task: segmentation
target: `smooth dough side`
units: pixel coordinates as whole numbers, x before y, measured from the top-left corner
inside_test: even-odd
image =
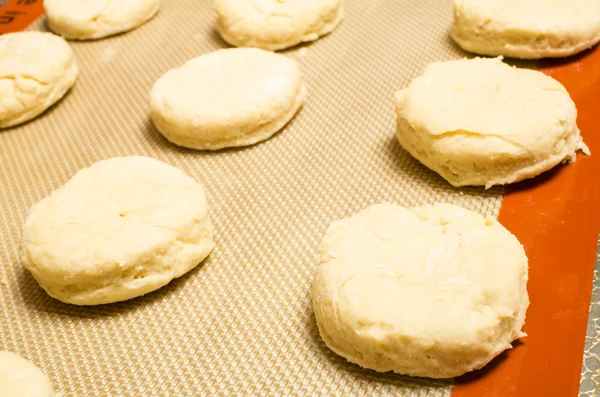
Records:
[[[218,150],[226,148],[248,146],[261,142],[269,138],[284,127],[294,116],[303,104],[306,94],[306,89],[304,83],[288,111],[274,120],[243,131],[238,131],[234,136],[230,136],[210,142],[198,140],[194,129],[182,133],[182,129],[181,125],[175,125],[168,120],[165,116],[154,108],[151,114],[156,127],[163,136],[172,143],[180,146],[200,150]]]
[[[74,84],[78,75],[78,67],[72,50],[68,43],[60,37],[50,33],[34,32],[22,32],[4,35],[0,39],[0,128],[12,127],[30,120],[38,116],[61,99]]]
[[[215,7],[217,17],[216,30],[227,43],[237,47],[253,47],[271,51],[276,51],[295,46],[301,43],[313,41],[320,37],[330,33],[336,28],[343,18],[344,13],[342,0],[290,0],[284,1],[264,0],[241,1],[237,0],[215,0]]]
[[[22,240],[21,261],[48,294],[61,301],[77,305],[96,305],[126,300],[154,291],[194,268],[208,256],[214,246],[207,202],[202,186],[179,169],[150,158],[136,156],[104,160],[78,172],[71,180],[32,207],[25,222]]]
[[[68,39],[77,40],[89,40],[98,39],[133,30],[146,22],[156,15],[159,9],[160,0],[136,0],[132,1],[106,0],[97,1],[93,0],[74,1],[70,0],[44,0],[44,6],[49,28],[56,33]]]
[[[0,395],[8,397],[56,397],[49,379],[39,368],[27,360],[13,353],[5,351],[0,351]]]
[[[181,67],[169,71],[154,84],[150,97],[151,118],[159,131],[171,142],[181,146],[201,150],[213,150],[255,144],[268,138],[285,126],[302,106],[306,95],[306,90],[298,63],[286,56],[254,48],[237,48],[217,51],[191,60]]]
[[[521,331],[529,302],[526,286],[528,277],[527,258],[518,240],[495,220],[449,204],[440,204],[410,209],[390,204],[376,204],[349,218],[334,222],[328,228],[318,249],[318,261],[312,287],[312,302],[320,334],[328,347],[351,362],[376,371],[435,378],[451,378],[482,367],[503,351],[511,348],[511,342],[526,335]]]
[[[436,172],[454,186],[467,186],[471,185],[488,187],[516,182],[533,177],[563,162],[573,162],[578,149],[589,154],[576,124],[577,110],[566,89],[554,79],[540,72],[514,68],[502,63],[500,59],[479,59],[440,62],[431,64],[421,76],[413,80],[407,88],[396,93],[397,137],[403,148],[424,165]]]
[[[482,55],[497,56],[504,56],[523,59],[533,59],[570,56],[592,47],[600,41],[600,0],[591,0],[583,3],[596,4],[592,7],[584,7],[580,1],[570,7],[584,14],[569,15],[568,9],[563,10],[547,1],[543,4],[532,2],[509,3],[494,1],[485,4],[478,0],[456,0],[454,4],[451,36],[456,43],[466,51]],[[502,8],[499,13],[494,7]],[[558,3],[567,4],[563,0]],[[551,7],[550,11],[543,9]]]
[[[455,187],[468,186],[482,186],[489,187],[513,183],[532,178],[563,162],[575,162],[575,151],[584,148],[577,126],[565,130],[547,155],[541,158],[529,154],[503,139],[499,137],[489,136],[485,137],[477,133],[463,130],[453,131],[446,135],[432,135],[422,128],[415,127],[404,118],[397,117],[397,137],[402,147],[421,163],[438,174]],[[396,93],[397,112],[402,112],[404,90]],[[489,149],[493,147],[497,153],[491,154]]]

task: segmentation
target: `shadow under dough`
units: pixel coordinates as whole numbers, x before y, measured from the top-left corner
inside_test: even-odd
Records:
[[[445,387],[451,384],[450,380],[433,379],[414,377],[388,372],[383,373],[368,369],[363,368],[356,364],[350,362],[329,349],[321,337],[319,333],[310,298],[306,300],[310,307],[301,314],[303,316],[307,333],[310,339],[310,345],[312,350],[317,350],[317,354],[326,358],[329,364],[336,368],[337,372],[341,372],[355,380],[372,383],[373,382],[388,386],[412,388],[425,386],[434,387]]]
[[[29,272],[19,264],[20,270],[18,274],[18,284],[19,292],[24,303],[30,310],[47,314],[65,317],[89,319],[93,318],[117,316],[129,312],[140,310],[147,306],[159,303],[184,285],[190,278],[195,276],[210,258],[210,257],[182,276],[173,280],[166,285],[148,294],[124,301],[107,304],[88,306],[80,306],[64,303],[51,297],[39,286],[37,282]]]

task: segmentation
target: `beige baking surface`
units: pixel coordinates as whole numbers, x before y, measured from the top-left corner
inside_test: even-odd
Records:
[[[247,149],[207,153],[184,150],[168,143],[155,130],[148,116],[148,92],[158,76],[188,59],[226,46],[213,32],[214,19],[210,1],[165,0],[157,17],[136,31],[106,40],[72,44],[80,63],[81,77],[66,98],[43,116],[19,128],[0,132],[0,283],[0,348],[21,354],[41,366],[64,396],[195,396],[200,395],[449,396],[452,383],[428,381],[372,372],[349,364],[328,350],[318,336],[309,297],[314,250],[327,225],[372,203],[386,201],[410,206],[447,200],[495,216],[499,211],[502,189],[454,189],[407,155],[394,138],[393,92],[405,86],[428,62],[464,56],[447,36],[452,11],[449,0],[379,0],[347,1],[345,22],[333,34],[310,45],[286,53],[298,59],[305,74],[309,92],[305,107],[283,131],[267,142]],[[105,157],[144,154],[178,166],[204,183],[209,197],[217,247],[206,262],[196,270],[159,291],[124,303],[85,308],[64,305],[48,297],[18,262],[18,248],[21,229],[28,207],[68,180],[79,169]],[[32,28],[43,29],[42,22]]]

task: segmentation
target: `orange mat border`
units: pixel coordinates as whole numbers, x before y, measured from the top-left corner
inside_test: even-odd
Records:
[[[9,0],[5,5],[0,8],[0,34],[22,31],[44,14],[43,4],[43,0]]]
[[[546,173],[532,180],[507,187],[498,220],[520,239],[529,257],[530,275],[528,286],[531,303],[527,313],[525,329],[529,336],[516,344],[514,349],[501,356],[484,369],[458,379],[451,397],[526,397],[541,396],[573,397],[578,396],[588,315],[600,224],[600,47],[577,56],[558,61],[544,61],[541,70],[561,82],[568,90],[578,109],[578,126],[593,155],[589,157],[579,154],[576,162]]]

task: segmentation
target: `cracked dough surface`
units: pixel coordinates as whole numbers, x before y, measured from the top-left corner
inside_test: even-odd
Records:
[[[88,40],[102,38],[131,30],[141,25],[150,19],[158,12],[160,0],[44,0],[44,7],[50,29],[68,39]]]
[[[46,375],[37,367],[27,360],[15,354],[5,351],[0,351],[0,396],[21,397],[54,397],[55,395],[50,382]]]
[[[151,158],[134,156],[104,160],[80,171],[64,185],[33,206],[25,222],[22,239],[21,262],[49,295],[64,302],[79,305],[93,305],[122,301],[154,291],[194,268],[208,256],[213,247],[207,201],[202,186],[179,169]]]
[[[312,291],[313,307],[320,333],[327,346],[353,363],[381,372],[393,371],[400,374],[437,378],[454,377],[482,367],[504,350],[511,348],[511,342],[525,334],[521,331],[529,301],[526,287],[528,276],[527,257],[519,241],[494,219],[450,204],[440,204],[409,209],[394,204],[376,204],[348,218],[333,222],[327,230],[318,249],[318,264],[315,270]]]
[[[579,52],[591,47],[600,41],[600,0],[455,0],[451,36],[464,50],[485,55],[500,55],[527,59],[551,57],[565,57]]]
[[[396,93],[397,127],[397,137],[404,149],[426,166],[439,174],[454,186],[483,185],[487,187],[515,182],[535,176],[565,161],[575,161],[575,153],[579,149],[589,153],[582,141],[576,124],[577,110],[567,91],[558,81],[538,71],[512,67],[502,62],[500,58],[492,59],[476,58],[433,63],[426,68],[423,74],[412,81],[407,88]]]
[[[320,37],[333,31],[343,18],[343,0],[215,0],[215,10],[218,16],[216,30],[229,44],[239,47],[255,47],[273,51],[284,49],[305,42],[313,41]]]
[[[32,119],[39,115],[63,97],[74,84],[78,74],[78,69],[73,52],[67,42],[60,37],[50,33],[34,32],[20,32],[7,34],[0,36],[0,128],[12,127]]]
[[[302,105],[306,91],[297,61],[282,55],[258,49],[239,48],[215,51],[186,62],[182,67],[170,70],[154,84],[151,94],[151,116],[158,130],[170,141],[178,145],[195,149],[215,150],[229,147],[251,145],[269,138],[283,127],[292,118]]]

